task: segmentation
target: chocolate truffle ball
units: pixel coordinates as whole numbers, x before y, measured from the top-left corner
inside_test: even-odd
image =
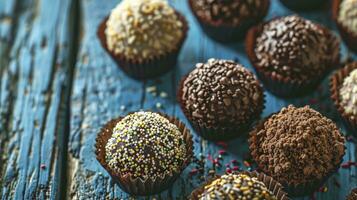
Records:
[[[136,177],[144,179],[148,177],[154,179],[157,177],[162,177],[166,174],[179,171],[183,163],[186,159],[188,153],[186,149],[184,139],[177,126],[169,122],[169,120],[158,114],[150,112],[135,112],[137,113],[130,114],[118,122],[114,129],[111,137],[106,144],[106,161],[110,169],[113,171],[123,175],[130,174],[135,178]]]
[[[308,20],[307,20],[294,15],[276,19],[264,25],[262,32],[256,39],[255,53],[258,61],[259,68],[266,73],[279,77],[287,78],[291,80],[304,80],[315,79],[322,74],[326,73],[331,67],[331,63],[333,63],[339,55],[339,50],[331,52],[332,43],[336,42],[331,35],[327,34],[324,28]]]
[[[209,21],[214,24],[219,24],[224,23],[222,24],[238,25],[246,20],[250,20],[253,18],[258,18],[261,14],[259,11],[264,8],[264,4],[262,0],[195,0],[191,2],[193,8],[196,12],[197,16],[201,18]]]
[[[320,182],[324,180],[337,170],[342,161],[345,150],[344,142],[344,138],[333,121],[323,116],[318,112],[312,109],[307,106],[299,108],[293,106],[289,106],[283,109],[278,113],[273,115],[257,126],[255,130],[251,132],[249,141],[251,153],[260,170],[271,176],[279,182],[286,186],[307,185],[314,182],[314,187],[319,186]],[[312,190],[315,188],[306,188],[306,191]]]
[[[342,0],[340,4],[340,7],[338,15],[338,21],[351,32],[357,37],[357,0]]]
[[[277,200],[277,198],[267,187],[264,183],[260,181],[255,177],[251,177],[245,174],[228,174],[220,177],[212,181],[212,182],[205,186],[203,192],[199,196],[199,200],[213,200],[224,199],[237,200],[241,199],[270,200]]]
[[[344,108],[344,112],[349,115],[350,115],[351,119],[353,119],[357,118],[357,69],[354,69],[344,80],[339,92],[340,96],[340,103],[343,108]],[[353,64],[357,67],[357,61]]]
[[[176,13],[174,9],[170,6],[166,0],[123,0],[117,7],[113,9],[107,22],[105,32],[108,49],[116,54],[122,55],[129,59],[134,59],[140,61],[158,57],[176,49],[178,45],[181,41],[184,34],[183,29],[183,24]]]
[[[203,30],[212,38],[218,41],[223,42],[230,42],[239,40],[244,38],[246,31],[252,26],[262,21],[268,12],[270,3],[270,0],[188,0],[191,9],[194,15],[197,19]]]
[[[349,195],[348,195],[346,200],[357,200],[357,188],[356,188],[354,189],[353,189]]]
[[[250,123],[255,119],[259,117],[264,106],[264,98],[263,91],[259,83],[253,74],[247,70],[241,65],[228,60],[209,59],[207,63],[200,63],[196,64],[196,68],[183,80],[181,88],[182,92],[180,98],[182,108],[186,115],[195,126],[221,131],[229,129],[238,129]],[[219,135],[224,135],[224,133]]]

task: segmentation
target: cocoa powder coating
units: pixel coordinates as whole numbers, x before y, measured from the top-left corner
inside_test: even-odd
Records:
[[[264,122],[260,129],[252,132],[250,137],[252,155],[262,170],[283,184],[293,185],[304,184],[316,180],[320,180],[327,176],[337,168],[344,153],[344,138],[333,121],[323,116],[318,112],[306,106],[301,108],[297,108],[293,106],[289,106],[283,109],[278,113],[273,115]]]

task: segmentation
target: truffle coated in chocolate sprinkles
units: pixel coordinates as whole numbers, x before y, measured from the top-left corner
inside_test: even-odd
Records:
[[[295,108],[293,105],[283,109],[278,113],[273,115],[266,120],[258,130],[252,132],[250,138],[250,148],[252,156],[258,164],[259,168],[280,182],[284,184],[294,185],[322,179],[338,168],[344,153],[344,138],[333,121],[321,115],[321,114],[307,106],[300,108]]]
[[[248,122],[256,117],[260,115],[263,96],[262,88],[259,83],[252,73],[247,70],[242,66],[233,61],[225,60],[209,59],[207,63],[198,63],[195,68],[187,77],[183,83],[182,99],[184,102],[185,109],[190,113],[195,122],[202,126],[209,128],[219,126],[217,127],[231,126],[235,127]]]
[[[300,17],[294,15],[273,20],[265,25],[264,26],[261,35],[257,37],[255,51],[258,62],[257,64],[265,71],[279,76],[297,80],[307,80],[312,78],[316,78],[316,76],[324,73],[330,65],[339,55],[339,51],[334,51],[333,55],[330,52],[331,43],[335,41],[332,35],[329,35],[324,32],[324,28]]]
[[[205,186],[203,193],[198,197],[202,200],[216,200],[220,199],[235,200],[243,200],[247,199],[262,200],[275,200],[277,199],[272,192],[268,190],[267,186],[256,178],[255,177],[251,177],[245,174],[229,174],[221,176],[208,185]]]
[[[110,168],[114,171],[124,175],[126,174],[130,174],[134,177],[144,178],[149,177],[153,178],[158,177],[163,177],[165,174],[179,170],[182,164],[185,160],[187,156],[184,139],[177,126],[171,123],[164,117],[158,114],[150,112],[137,112],[127,116],[120,121],[118,123],[114,129],[113,133],[106,146],[106,160]]]
[[[264,7],[262,0],[193,0],[192,3],[194,9],[199,17],[206,19],[212,22],[228,24],[233,25],[237,25],[241,24],[245,20],[249,20],[255,17],[259,17],[260,15],[259,11]]]

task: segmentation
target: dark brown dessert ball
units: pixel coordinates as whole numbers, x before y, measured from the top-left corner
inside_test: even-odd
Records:
[[[196,64],[196,68],[182,81],[178,97],[182,108],[185,114],[201,135],[209,139],[223,139],[241,134],[255,120],[259,117],[264,107],[264,95],[261,87],[255,76],[241,65],[228,60],[209,59],[207,63],[202,63]]]
[[[222,42],[226,42],[233,41],[241,39],[245,36],[246,31],[252,26],[258,23],[263,20],[267,13],[269,8],[270,2],[269,0],[188,0],[192,11],[199,22],[204,31],[210,36],[214,39]]]
[[[247,40],[247,52],[249,57],[257,72],[259,77],[267,88],[273,93],[282,96],[295,96],[304,94],[315,89],[328,72],[330,72],[339,62],[339,42],[335,35],[326,28],[310,21],[294,15],[275,19],[252,29],[248,35]]]

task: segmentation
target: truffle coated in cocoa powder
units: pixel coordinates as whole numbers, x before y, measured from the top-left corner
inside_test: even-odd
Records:
[[[337,168],[344,153],[344,138],[335,124],[329,119],[307,106],[300,108],[292,106],[283,109],[278,113],[273,115],[266,120],[260,130],[253,131],[250,138],[252,155],[262,170],[283,184],[295,185],[322,179],[330,174],[336,168]]]

